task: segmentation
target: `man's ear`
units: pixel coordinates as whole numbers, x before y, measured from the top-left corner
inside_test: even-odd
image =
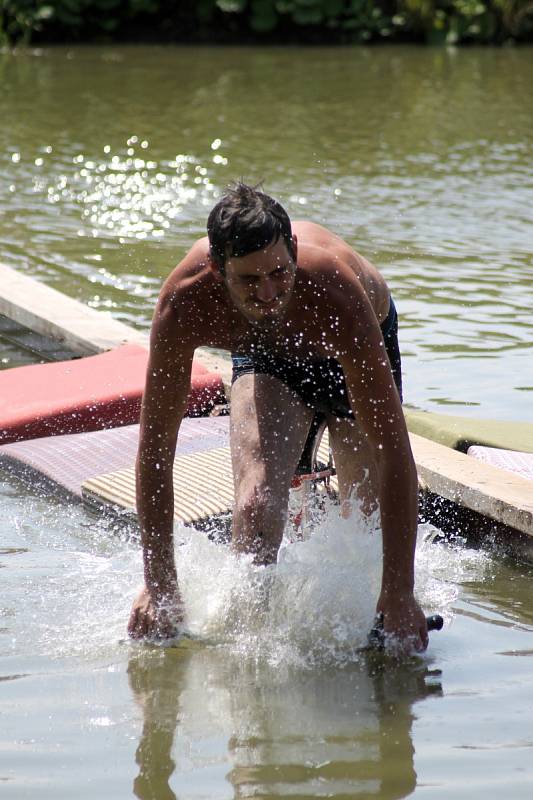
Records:
[[[207,258],[207,262],[215,280],[219,282],[223,282],[224,278],[220,270],[219,266],[209,253]]]
[[[297,260],[298,246],[297,236],[293,232],[291,239],[292,239],[292,251],[293,249],[292,256],[293,260],[296,264]]]

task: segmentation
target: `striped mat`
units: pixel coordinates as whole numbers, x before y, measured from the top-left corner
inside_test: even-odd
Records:
[[[52,492],[83,501],[90,511],[118,513],[123,518],[135,520],[135,471],[134,466],[138,443],[139,425],[131,425],[118,428],[28,440],[0,446],[0,468],[47,492]],[[229,444],[229,416],[184,418],[180,428],[174,468],[175,517],[183,522],[197,524],[230,512],[234,502],[233,482]],[[327,432],[322,441],[318,456],[321,461],[328,462],[329,447]],[[336,488],[335,477],[331,485]]]
[[[234,492],[230,450],[228,445],[191,453],[178,452],[174,463],[173,478],[175,504],[174,515],[175,519],[187,524],[198,524],[229,513],[232,509],[234,501]],[[84,482],[82,488],[83,501],[91,511],[117,512],[133,518],[135,514],[135,468],[131,466],[127,468],[94,477]],[[329,441],[326,433],[323,438],[318,453],[318,459],[327,463],[329,457]],[[336,489],[335,478],[332,478],[333,489]]]
[[[234,497],[230,447],[220,447],[203,451],[177,455],[174,462],[173,479],[175,499],[175,518],[185,523],[200,523],[227,513],[232,509]],[[117,512],[135,515],[135,468],[131,466],[125,469],[104,474],[85,481],[82,487],[82,495],[84,503],[91,511]]]
[[[33,485],[42,485],[46,491],[73,496],[81,500],[83,482],[107,472],[121,470],[134,464],[138,445],[139,425],[131,425],[118,428],[34,439],[0,446],[0,468]],[[182,455],[204,450],[227,446],[229,439],[229,417],[218,416],[202,418],[184,418],[180,429],[177,454]]]
[[[489,447],[479,446],[471,446],[467,452],[468,455],[493,466],[513,472],[527,479],[533,481],[533,453],[525,452],[521,452]]]

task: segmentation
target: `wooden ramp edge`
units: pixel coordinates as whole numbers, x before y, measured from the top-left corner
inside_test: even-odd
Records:
[[[509,471],[479,461],[469,456],[414,434],[410,434],[410,438],[421,487],[433,493],[523,533],[533,536],[533,482]]]
[[[92,309],[37,280],[21,273],[0,262],[0,314],[28,328],[38,334],[61,343],[79,356],[94,355],[115,348],[127,342],[149,348],[149,334],[135,329],[113,318],[110,314]],[[199,348],[195,355],[205,367],[220,374],[228,398],[231,381],[231,362],[204,348]]]
[[[148,347],[148,336],[114,319],[108,314],[92,309],[52,288],[5,265],[0,263],[0,280],[2,288],[0,295],[0,313],[43,336],[62,342],[79,355],[93,355],[126,343],[133,343]]]

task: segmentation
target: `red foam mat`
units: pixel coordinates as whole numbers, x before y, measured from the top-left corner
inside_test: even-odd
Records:
[[[81,499],[81,487],[85,481],[107,472],[112,472],[132,466],[136,458],[139,430],[139,425],[129,425],[124,427],[23,441],[0,446],[0,468],[34,485],[44,484],[48,490],[75,496]],[[176,454],[181,455],[227,446],[229,441],[229,416],[183,419],[180,429]]]
[[[14,368],[0,373],[0,444],[17,441],[129,425],[138,422],[148,356],[148,351],[138,345],[124,345],[118,348],[95,356],[60,362]],[[197,416],[209,410],[214,404],[224,402],[224,389],[219,375],[208,370],[198,362],[194,360],[187,411],[188,416]]]

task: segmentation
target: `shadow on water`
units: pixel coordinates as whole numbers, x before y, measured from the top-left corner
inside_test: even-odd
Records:
[[[366,658],[340,669],[314,670],[274,669],[258,662],[242,661],[219,648],[192,649],[188,645],[184,648],[139,650],[130,657],[128,669],[129,684],[136,704],[142,709],[142,731],[135,758],[139,769],[133,787],[135,796],[142,800],[177,800],[189,773],[191,782],[194,760],[199,771],[207,766],[208,758],[191,755],[186,738],[207,739],[214,736],[209,714],[216,714],[218,731],[227,741],[228,780],[235,798],[253,797],[324,796],[337,798],[378,796],[384,800],[407,797],[416,787],[412,733],[415,703],[442,694],[439,671],[432,672],[422,660],[394,667]],[[224,702],[216,709],[208,709],[215,689],[224,689]]]

